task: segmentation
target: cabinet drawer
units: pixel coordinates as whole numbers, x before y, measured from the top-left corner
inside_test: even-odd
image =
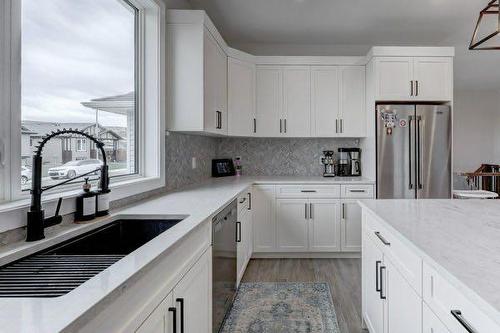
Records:
[[[341,190],[342,198],[373,198],[374,192],[373,185],[369,185],[363,184],[365,185],[343,185],[341,186]]]
[[[377,243],[387,257],[392,261],[396,268],[403,276],[420,297],[422,294],[422,262],[421,258],[405,245],[386,227],[371,214],[367,214],[362,218],[366,218],[366,227],[378,242]]]
[[[276,194],[278,198],[340,198],[340,185],[284,185],[282,186],[277,186],[277,190]]]
[[[445,279],[432,267],[428,264],[424,262],[423,267],[423,296],[424,300],[441,321],[448,327],[451,332],[462,333],[468,332],[464,327],[463,322],[471,327],[473,332],[481,333],[500,332],[500,325],[491,319],[461,293],[458,289]]]

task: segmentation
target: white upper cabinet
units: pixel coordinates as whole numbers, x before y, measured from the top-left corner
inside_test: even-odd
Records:
[[[365,66],[341,66],[340,103],[340,136],[345,137],[362,137],[366,136],[366,120],[365,97]]]
[[[365,85],[365,66],[315,66],[311,68],[312,84],[311,88],[312,98],[311,106],[312,132],[312,136],[317,137],[361,137],[366,136]]]
[[[311,92],[312,94],[311,112],[312,126],[312,136],[319,137],[330,137],[337,136],[339,131],[340,99],[340,78],[338,66],[316,66],[311,68],[312,86]]]
[[[253,136],[256,132],[256,126],[257,126],[255,110],[255,65],[251,63],[232,58],[228,58],[228,134],[234,136]]]
[[[257,66],[256,73],[256,90],[257,94],[256,99],[256,132],[257,136],[270,137],[274,137],[281,136],[283,129],[283,122],[281,118],[282,114],[283,98],[283,72],[281,67],[277,66]]]
[[[167,76],[169,80],[168,84],[167,105],[167,129],[173,131],[208,133],[223,135],[227,135],[227,57],[223,48],[225,43],[215,29],[208,29],[213,26],[206,15],[198,11],[169,11],[167,18]]]
[[[452,101],[453,79],[452,69],[453,65],[451,57],[375,57],[376,87],[376,100],[383,101]]]
[[[411,87],[413,67],[413,59],[410,57],[380,57],[375,60],[376,75],[377,91],[377,100],[408,100],[412,95],[412,87]]]
[[[281,118],[281,134],[290,137],[309,137],[311,134],[310,128],[311,88],[311,74],[309,66],[285,66],[283,70],[283,110]]]
[[[227,134],[227,58],[224,52],[219,46],[217,42],[207,30],[205,30],[204,37],[204,99],[205,103],[204,108],[204,130],[216,134]]]
[[[416,99],[425,101],[426,100],[448,101],[452,99],[453,89],[453,67],[451,58],[441,57],[416,57],[414,60],[414,67],[415,95]]]

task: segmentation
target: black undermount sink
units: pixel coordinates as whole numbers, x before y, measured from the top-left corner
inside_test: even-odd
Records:
[[[61,243],[37,253],[0,267],[0,297],[56,297],[66,294],[86,281],[181,221],[180,219],[150,219],[146,220],[134,219],[121,219]]]

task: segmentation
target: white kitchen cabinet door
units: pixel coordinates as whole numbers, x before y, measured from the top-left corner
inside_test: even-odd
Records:
[[[283,125],[281,120],[283,101],[283,72],[281,67],[277,66],[257,66],[256,71],[256,125],[257,129],[256,132],[257,136],[268,137],[277,137],[282,135]]]
[[[338,136],[339,130],[340,106],[340,91],[339,66],[314,66],[311,70],[311,128],[312,136],[317,137],[334,137]]]
[[[177,310],[174,306],[172,293],[170,293],[155,309],[146,319],[141,325],[135,332],[140,333],[173,333],[173,317],[177,314]]]
[[[219,128],[217,132],[219,134],[228,135],[228,124],[227,101],[227,68],[227,57],[224,51],[217,44],[216,69],[216,110],[220,112],[219,117]]]
[[[253,252],[272,252],[276,250],[276,244],[275,193],[275,187],[272,185],[257,185],[253,187],[252,198],[253,224]]]
[[[222,97],[221,89],[220,85],[223,84],[222,79],[222,57],[220,47],[210,33],[205,29],[204,36],[204,128],[207,132],[219,134],[223,132],[220,125],[221,119],[223,117],[222,112],[224,112],[221,107],[220,100]]]
[[[452,99],[453,88],[452,59],[447,57],[416,57],[414,60],[414,71],[415,91],[414,95],[416,100],[427,101],[448,101]]]
[[[423,302],[423,319],[422,321],[423,325],[422,329],[422,333],[451,333],[447,328],[441,321],[431,310],[425,302]]]
[[[356,200],[343,200],[342,203],[341,233],[342,237],[341,242],[341,248],[343,252],[357,252],[361,251],[362,219],[361,215],[362,210]]]
[[[363,232],[363,239],[362,262],[362,282],[363,316],[366,325],[370,333],[384,333],[384,301],[381,297],[380,292],[380,268],[383,263],[383,252],[378,248],[368,232]],[[404,329],[402,332],[406,332]]]
[[[194,265],[175,287],[173,291],[173,300],[177,310],[177,332],[192,333],[211,333],[212,311],[211,278],[211,248],[209,248]],[[180,328],[184,326],[183,330]]]
[[[238,226],[239,230],[239,241],[237,244],[237,284],[238,286],[242,278],[251,255],[252,231],[252,218],[251,220],[252,215],[249,210],[245,210],[238,218],[239,222]]]
[[[228,131],[230,135],[237,136],[253,136],[256,131],[255,98],[255,65],[250,63],[232,58],[228,58]]]
[[[311,199],[309,202],[309,219],[308,223],[309,227],[309,251],[316,252],[336,252],[341,250],[341,241],[340,237],[341,233],[340,222],[340,200],[324,199]]]
[[[376,100],[404,101],[411,99],[412,91],[411,83],[413,74],[413,58],[409,57],[380,57],[376,59],[376,80],[377,92]]]
[[[283,252],[306,252],[308,249],[308,222],[307,217],[309,206],[308,201],[303,199],[276,199],[276,207],[277,243],[277,250]]]
[[[311,134],[310,126],[311,116],[311,72],[309,66],[284,66],[283,73],[283,97],[282,134],[289,137],[309,137]]]
[[[341,66],[340,103],[340,110],[341,114],[340,119],[340,136],[347,137],[362,137],[366,136],[366,123],[365,94],[365,66]]]
[[[391,262],[392,261],[384,259],[381,275],[383,283],[381,283],[382,295],[386,297],[387,307],[387,333],[398,333],[402,332],[409,333],[422,333],[422,300],[412,287],[408,283],[405,279]]]

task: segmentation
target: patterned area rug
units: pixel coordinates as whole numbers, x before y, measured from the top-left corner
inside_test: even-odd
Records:
[[[327,283],[242,283],[240,287],[232,309],[225,322],[222,333],[335,333],[340,332],[329,288]]]

